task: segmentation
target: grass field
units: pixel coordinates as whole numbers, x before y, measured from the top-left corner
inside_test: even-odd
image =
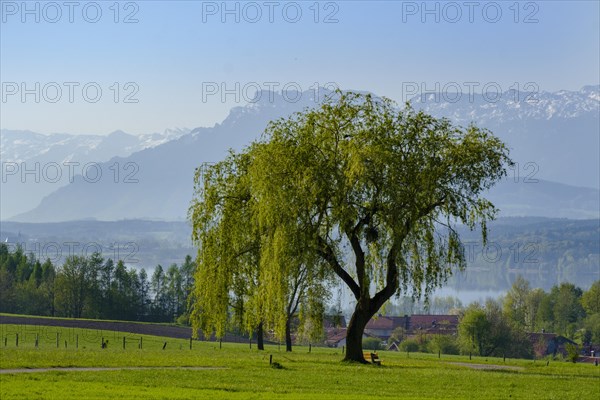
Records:
[[[224,343],[194,341],[191,351],[187,340],[83,329],[18,325],[0,325],[0,369],[75,367],[114,367],[119,368],[144,367],[148,369],[127,369],[96,371],[56,371],[0,374],[0,398],[5,399],[34,399],[39,398],[76,399],[119,399],[140,398],[163,399],[361,399],[597,399],[600,395],[600,368],[590,364],[575,364],[559,361],[543,361],[489,359],[442,355],[440,360],[436,355],[413,353],[379,352],[384,363],[382,367],[341,363],[341,349],[316,348],[296,347],[292,353],[279,352],[278,346],[269,346],[261,352],[248,345]],[[489,369],[475,369],[455,363],[483,364],[490,368],[497,366],[517,367],[509,370]],[[269,355],[284,368],[276,369],[269,365]],[[106,349],[99,348],[102,338],[110,343]],[[189,369],[184,367],[221,367],[217,369]],[[19,348],[15,341],[19,333]],[[59,336],[57,349],[56,332]]]

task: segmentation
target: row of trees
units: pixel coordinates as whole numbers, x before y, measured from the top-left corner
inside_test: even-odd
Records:
[[[165,270],[159,264],[150,278],[144,269],[127,268],[121,260],[116,263],[111,258],[105,259],[97,252],[88,257],[78,256],[69,256],[62,266],[55,266],[49,259],[42,263],[31,254],[27,256],[19,246],[11,253],[5,244],[0,244],[0,311],[5,312],[49,316],[167,322],[174,322],[179,318],[181,322],[187,322],[187,304],[193,283],[193,274],[195,265],[191,257],[187,256],[181,266],[173,264]]]

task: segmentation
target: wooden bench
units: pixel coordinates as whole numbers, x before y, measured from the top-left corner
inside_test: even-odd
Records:
[[[364,357],[366,361],[370,362],[376,365],[381,365],[381,360],[375,352],[374,352],[367,351],[363,352],[363,357]]]

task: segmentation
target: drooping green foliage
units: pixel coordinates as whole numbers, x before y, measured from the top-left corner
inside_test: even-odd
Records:
[[[508,161],[506,147],[488,132],[474,127],[463,129],[454,127],[446,120],[440,120],[407,108],[399,112],[391,101],[354,94],[343,94],[337,102],[326,103],[322,108],[270,124],[263,141],[253,149],[256,158],[250,171],[260,207],[258,216],[262,224],[276,227],[289,237],[304,235],[319,254],[329,261],[340,260],[344,244],[349,244],[363,264],[356,273],[356,284],[350,284],[353,294],[358,295],[373,282],[385,285],[388,263],[401,264],[398,283],[406,290],[409,286],[419,294],[424,285],[428,290],[441,283],[450,271],[449,265],[465,266],[457,236],[450,226],[455,218],[469,226],[491,218],[495,212],[493,206],[478,196],[504,174],[504,166]],[[442,240],[434,230],[441,223],[449,226],[447,240]]]
[[[191,316],[192,325],[206,332],[214,331],[218,337],[223,337],[228,326],[230,309],[234,310],[236,322],[244,326],[244,320],[252,326],[257,314],[248,300],[256,290],[258,273],[255,267],[258,262],[259,238],[249,223],[251,208],[249,203],[252,199],[245,184],[243,170],[247,164],[246,157],[231,154],[225,161],[211,166],[205,166],[195,172],[196,191],[199,197],[190,208],[191,218],[194,223],[193,239],[199,246],[197,261],[196,283],[193,295],[194,301]]]
[[[314,311],[314,302],[326,298],[319,289],[326,280],[324,269],[312,268],[317,259],[308,257],[297,240],[268,247],[271,252],[263,252],[262,248],[267,244],[277,243],[287,236],[281,235],[281,231],[269,232],[268,227],[258,224],[256,200],[252,193],[248,168],[253,153],[249,152],[241,154],[231,154],[223,161],[197,170],[195,179],[197,196],[190,209],[190,217],[194,223],[193,238],[199,248],[197,260],[196,284],[193,296],[191,320],[194,327],[206,333],[215,333],[217,337],[223,337],[228,328],[240,328],[251,335],[262,323],[275,331],[279,337],[289,336],[290,321],[305,296],[319,290],[319,297],[312,295],[306,307]],[[323,315],[312,315],[321,321]]]
[[[238,270],[231,259],[235,249],[245,242],[239,238],[247,217],[250,222],[244,233],[257,240],[258,286],[262,307],[259,312],[274,322],[283,307],[290,270],[306,263],[314,272],[324,264],[348,286],[357,301],[356,311],[348,326],[348,360],[363,361],[360,338],[368,320],[395,294],[427,295],[446,280],[454,268],[465,268],[465,259],[455,227],[459,222],[471,228],[481,224],[485,236],[486,221],[494,217],[496,209],[481,196],[506,173],[505,168],[510,162],[506,146],[488,131],[472,126],[465,128],[455,127],[447,119],[438,119],[410,108],[399,109],[392,101],[367,95],[339,92],[318,109],[310,110],[270,123],[261,140],[241,153],[210,169],[207,177],[197,181],[197,198],[191,209],[195,240],[199,245],[199,270],[210,270],[203,285],[198,285],[197,322],[205,321],[222,332],[230,287],[229,281],[235,274],[221,272],[230,268]],[[221,292],[202,301],[203,289]],[[231,231],[224,227],[233,227],[235,239],[229,237]],[[238,198],[245,198],[241,208]],[[211,246],[219,250],[206,252]],[[348,249],[354,257],[347,257]]]

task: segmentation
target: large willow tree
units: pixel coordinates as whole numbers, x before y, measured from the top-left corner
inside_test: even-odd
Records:
[[[455,268],[464,269],[466,262],[455,225],[464,224],[473,229],[479,224],[486,240],[486,222],[494,217],[497,209],[481,195],[506,174],[506,167],[510,162],[506,146],[488,131],[474,126],[464,128],[453,126],[447,119],[438,119],[410,108],[399,109],[392,101],[354,93],[339,93],[319,107],[270,123],[262,139],[242,153],[249,160],[243,174],[251,204],[253,225],[262,235],[258,252],[261,275],[272,284],[265,284],[264,296],[277,296],[277,283],[288,278],[290,265],[280,261],[298,254],[316,268],[324,265],[344,282],[356,299],[356,306],[348,326],[346,360],[365,362],[362,352],[362,337],[367,321],[395,294],[428,295],[435,288],[443,284]],[[195,228],[199,224],[192,215]]]

